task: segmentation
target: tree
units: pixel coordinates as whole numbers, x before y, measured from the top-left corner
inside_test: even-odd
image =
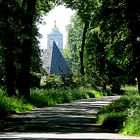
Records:
[[[84,61],[83,63],[84,57],[84,51],[85,45],[86,35],[89,25],[90,25],[91,17],[94,12],[95,8],[95,3],[98,1],[94,1],[88,0],[89,1],[81,0],[71,0],[73,1],[68,0],[64,0],[64,2],[66,6],[76,10],[83,23],[83,30],[82,41],[80,55],[80,69],[81,75],[84,75]]]
[[[135,2],[129,1],[115,1],[109,0],[111,1],[103,1],[102,3],[102,7],[101,7],[99,19],[102,20],[102,29],[103,31],[106,35],[106,40],[107,38],[109,39],[107,43],[108,45],[109,50],[111,49],[113,53],[113,57],[109,57],[111,61],[113,61],[118,65],[116,65],[119,69],[123,69],[128,74],[130,74],[130,71],[135,71],[136,76],[138,80],[138,86],[140,90],[139,74],[140,76],[139,69],[140,68],[139,61],[139,57],[140,55],[138,49],[139,43],[137,39],[140,35],[139,25],[140,23],[139,17],[140,13],[140,11],[138,7],[140,6],[140,2],[136,0]],[[129,70],[125,69],[129,67]],[[118,71],[118,75],[120,75],[119,73]],[[118,80],[116,79],[116,81],[120,81]],[[112,55],[107,55],[110,56]]]
[[[92,70],[95,67],[92,65],[96,64],[96,69],[99,72],[100,76],[104,76],[104,75],[108,77],[108,82],[115,91],[113,92],[119,92],[121,84],[128,83],[130,75],[131,74],[133,78],[137,77],[138,81],[139,90],[140,92],[140,72],[139,74],[140,68],[140,55],[138,49],[140,44],[139,40],[140,32],[139,28],[140,20],[139,16],[140,14],[139,5],[140,7],[140,2],[137,0],[135,2],[123,0],[115,1],[111,0],[105,1],[106,0],[90,2],[92,1],[79,1],[71,0],[73,1],[65,0],[67,6],[77,10],[76,11],[84,24],[87,20],[89,23],[88,32],[86,42],[87,43],[81,46],[81,74],[83,74],[82,65],[83,54],[83,46],[87,46],[86,47],[86,52],[88,57],[85,58],[85,70],[89,73],[93,73]],[[98,32],[94,32],[97,28]],[[90,65],[90,70],[87,69]],[[83,35],[83,41],[85,37]],[[85,42],[84,40],[82,44]],[[84,34],[85,36],[85,31]],[[96,63],[95,62],[96,59]]]
[[[139,30],[140,22],[140,11],[139,7],[140,5],[140,1],[138,0],[133,1],[133,2],[129,0],[127,1],[125,1],[126,8],[125,13],[126,14],[125,17],[128,23],[128,27],[130,30],[131,34],[130,38],[130,42],[132,46],[133,52],[133,62],[135,65],[135,74],[137,78],[138,82],[138,90],[140,94],[140,55],[139,51],[140,41],[139,39],[140,35],[140,28]]]
[[[67,25],[68,38],[67,43],[67,50],[69,50],[70,59],[70,63],[69,61],[71,68],[73,76],[74,75],[79,75],[80,67],[79,61],[79,57],[81,42],[82,34],[82,30],[83,24],[81,20],[77,14],[76,12],[71,18],[71,20],[70,24]]]
[[[4,53],[5,55],[3,56],[5,63],[5,70],[6,76],[5,74],[6,81],[7,93],[10,95],[15,95],[16,82],[14,81],[18,81],[14,78],[18,75],[19,83],[20,94],[26,97],[30,97],[30,77],[31,59],[33,48],[36,49],[33,47],[33,41],[35,38],[35,34],[33,34],[34,25],[40,14],[44,12],[48,12],[49,10],[52,6],[51,1],[43,0],[44,1],[36,0],[32,1],[28,0],[19,1],[13,0],[4,0],[6,1],[1,0],[0,3],[0,12],[4,14],[0,16],[0,30],[2,34],[1,38],[0,43],[3,48]]]
[[[15,37],[15,32],[14,28],[18,27],[16,26],[16,22],[15,17],[17,15],[14,8],[13,10],[13,8],[14,4],[19,10],[19,7],[17,7],[17,3],[15,1],[11,1],[5,0],[7,1],[1,1],[0,4],[0,12],[3,13],[0,17],[0,26],[1,36],[0,41],[2,49],[3,48],[2,50],[4,54],[3,56],[5,75],[7,91],[7,93],[11,96],[16,94],[15,87],[15,70],[14,59],[15,41],[16,35]]]

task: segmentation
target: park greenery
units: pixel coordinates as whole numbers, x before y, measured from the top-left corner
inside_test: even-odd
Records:
[[[137,92],[136,87],[125,87],[126,91],[127,91],[125,95],[124,95],[119,99],[113,102],[109,105],[105,107],[101,108],[101,109],[98,113],[97,123],[102,125],[103,128],[108,128],[114,131],[125,134],[132,135],[140,135],[140,125],[139,127],[140,119],[139,117],[140,113],[139,109],[140,107],[140,97],[138,94],[138,90]]]
[[[15,96],[9,97],[4,90],[1,89],[0,92],[0,111],[1,115],[0,117],[4,117],[13,113],[17,113],[27,111],[25,110],[30,110],[34,109],[38,107],[50,106],[62,103],[70,102],[71,101],[81,99],[86,99],[104,96],[106,96],[110,93],[104,92],[100,92],[96,90],[90,89],[85,89],[81,88],[74,89],[68,88],[67,90],[58,88],[57,89],[53,88],[47,90],[45,89],[32,89],[30,98],[28,100],[20,96]]]
[[[107,95],[111,92],[114,94],[125,94],[119,100],[115,101],[110,105],[100,110],[99,113],[98,122],[101,123],[103,127],[109,127],[115,131],[130,134],[135,134],[140,135],[139,127],[140,117],[140,104],[140,53],[139,49],[140,45],[140,4],[139,0],[120,0],[116,1],[112,0],[49,0],[0,0],[0,27],[0,98],[0,114],[7,115],[15,112],[19,112],[32,109],[36,107],[61,103],[83,98],[98,97],[96,96]],[[71,74],[69,77],[59,76],[48,76],[42,67],[41,52],[38,40],[41,36],[39,33],[36,25],[41,23],[41,16],[48,13],[54,6],[62,4],[76,11],[67,27],[68,37],[67,45],[63,53],[71,69]],[[46,81],[42,84],[40,84],[41,76],[46,74]],[[106,125],[114,123],[113,126]],[[138,88],[131,88],[132,85]]]

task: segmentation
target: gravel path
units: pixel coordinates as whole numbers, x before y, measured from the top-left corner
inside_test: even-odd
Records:
[[[76,101],[74,101],[70,103],[62,104],[50,107],[38,108],[32,111],[28,111],[23,113],[15,114],[12,115],[2,122],[3,123],[3,127],[0,131],[0,139],[5,139],[10,140],[14,139],[23,140],[28,140],[32,139],[41,140],[81,140],[115,140],[115,139],[119,140],[123,140],[123,139],[127,140],[131,139],[132,140],[140,139],[140,138],[136,137],[131,137],[113,133],[109,130],[105,129],[103,129],[98,125],[95,124],[96,114],[99,108],[100,108],[110,103],[114,100],[120,97],[118,96],[106,96],[108,97],[94,98],[86,100],[84,99]]]

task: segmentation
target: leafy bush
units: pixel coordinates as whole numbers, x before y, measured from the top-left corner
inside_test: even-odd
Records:
[[[124,125],[124,127],[121,131],[122,133],[132,135],[140,135],[140,110],[136,110],[132,109],[129,111],[129,114],[127,120]]]
[[[60,103],[69,102],[73,100],[81,99],[85,98],[86,99],[95,97],[97,93],[92,90],[82,89],[63,89],[57,88],[59,89],[40,89],[42,90],[38,89],[32,90],[31,96],[30,99],[31,104],[33,104],[38,107],[42,106],[53,105]]]
[[[125,121],[126,117],[127,116],[125,112],[120,112],[118,113],[112,112],[110,113],[101,115],[98,119],[98,123],[101,123],[103,128],[108,128],[112,130],[118,131],[119,130],[123,127],[123,122]]]
[[[123,86],[123,88],[121,89],[125,90],[125,94],[130,95],[139,95],[138,91],[138,87],[136,86]]]
[[[113,102],[109,105],[102,108],[100,110],[98,113],[97,123],[101,124],[103,127],[108,128],[113,130],[123,132],[121,133],[136,135],[140,135],[140,125],[139,127],[140,121],[140,96],[136,95],[127,95],[123,96],[119,99]]]
[[[137,105],[137,102],[140,102],[140,97],[138,96],[123,96],[119,99],[114,101],[109,105],[102,108],[101,109],[98,113],[99,114],[109,113],[114,112],[121,112],[125,111],[128,112],[128,108],[129,109],[133,107],[134,109]]]
[[[27,100],[24,99],[20,97],[14,97],[16,96],[10,97],[8,97],[3,90],[0,89],[0,114],[7,115],[13,113],[24,112],[22,111],[30,110],[36,107],[49,106],[62,103],[69,102],[73,100],[82,99],[84,98],[85,99],[102,96],[103,94],[102,92],[100,95],[99,91],[97,91],[90,89],[86,89],[82,88],[78,89],[69,89],[71,88],[65,89],[59,89],[61,88],[56,89],[52,88],[53,89],[32,89],[31,91],[31,95],[29,99]]]
[[[54,88],[58,88],[56,89],[61,88],[61,89],[64,88],[62,89],[67,88],[74,88],[78,86],[73,81],[73,80],[71,76],[66,77],[62,75],[61,76],[55,75],[51,75],[47,77],[46,78],[46,79],[41,86],[44,88],[50,89]]]

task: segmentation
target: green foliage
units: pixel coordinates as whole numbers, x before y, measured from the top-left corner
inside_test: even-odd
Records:
[[[73,80],[71,76],[66,77],[62,75],[49,75],[51,76],[47,76],[46,79],[47,80],[42,81],[41,87],[44,88],[50,89],[55,88],[60,88],[62,89],[67,88],[65,89],[72,87],[76,87],[76,84]]]
[[[102,92],[102,93],[99,92],[92,89],[82,89],[84,88],[78,89],[70,89],[70,88],[66,90],[67,89],[63,89],[57,88],[59,89],[54,88],[56,89],[32,89],[31,91],[31,95],[29,99],[27,100],[23,98],[19,97],[14,97],[16,96],[10,97],[8,97],[3,90],[0,90],[0,111],[1,115],[10,115],[11,113],[15,113],[22,112],[28,110],[30,110],[36,107],[49,106],[55,105],[57,104],[64,103],[79,99],[86,99],[90,98],[99,97],[107,94]]]
[[[109,105],[104,107],[99,110],[98,115],[97,123],[101,124],[103,127],[108,128],[109,128],[118,132],[125,133],[123,134],[136,135],[140,135],[140,129],[139,125],[140,121],[140,97],[137,93],[136,87],[130,87],[126,86],[125,89],[129,90],[126,93],[128,94],[123,96],[119,99],[114,101]]]
[[[134,108],[136,107],[138,102],[140,102],[140,97],[138,96],[133,95],[135,96],[130,95],[132,96],[123,96],[119,99],[114,101],[109,105],[102,108],[101,109],[98,113],[99,114],[109,113],[114,112],[114,113],[119,112],[124,112],[128,113],[128,112],[130,108]]]
[[[36,23],[41,23],[41,14],[47,13],[54,5],[53,2],[55,1],[40,0],[36,0],[32,1],[28,0],[7,0],[3,1],[3,0],[0,3],[0,13],[4,13],[0,16],[0,33],[1,31],[0,41],[0,84],[4,84],[2,85],[7,88],[7,92],[10,96],[15,95],[16,88],[20,88],[20,90],[19,90],[23,96],[26,95],[26,96],[30,94],[29,91],[29,85],[32,87],[39,87],[39,79],[37,75],[35,74],[40,74],[41,72],[41,65],[40,50],[38,44],[39,44],[38,39],[40,36],[38,32],[38,30],[36,26]],[[23,85],[23,81],[27,81],[24,83]]]
[[[136,135],[140,136],[140,124],[139,126],[140,122],[140,112],[137,108],[136,110],[132,109],[131,109],[128,117],[126,123],[125,121],[124,127],[120,132],[124,134],[132,135]]]
[[[8,115],[12,113],[17,113],[23,111],[30,110],[34,108],[34,106],[29,103],[25,103],[23,99],[21,98],[19,98],[14,96],[12,97],[8,97],[3,90],[0,89],[0,114],[3,115]]]
[[[138,95],[139,94],[138,91],[138,87],[136,86],[123,86],[122,89],[125,90],[125,94],[127,94],[131,96],[132,95]]]
[[[32,90],[32,91],[30,99],[31,104],[33,104],[38,107],[42,106],[46,106],[53,105],[61,103],[69,102],[73,100],[81,99],[86,98],[84,99],[92,98],[96,96],[96,92],[90,91],[92,90],[82,89],[60,89],[60,88],[58,89],[54,88],[56,89],[51,89],[45,90],[47,89],[38,90],[40,89]]]
[[[120,112],[118,113],[112,112],[110,113],[101,115],[98,119],[97,123],[102,124],[102,127],[110,129],[114,131],[116,131],[120,130],[123,126],[124,121],[126,120],[126,116],[128,116],[124,113],[126,112]]]
[[[81,20],[77,14],[76,12],[71,18],[71,23],[67,25],[68,38],[67,43],[67,50],[69,50],[69,52],[67,52],[67,54],[69,57],[69,64],[71,68],[72,74],[75,75],[79,74],[80,69],[79,66],[80,68],[79,56],[81,43],[82,33],[83,28],[83,24]],[[65,51],[66,53],[66,50]]]

